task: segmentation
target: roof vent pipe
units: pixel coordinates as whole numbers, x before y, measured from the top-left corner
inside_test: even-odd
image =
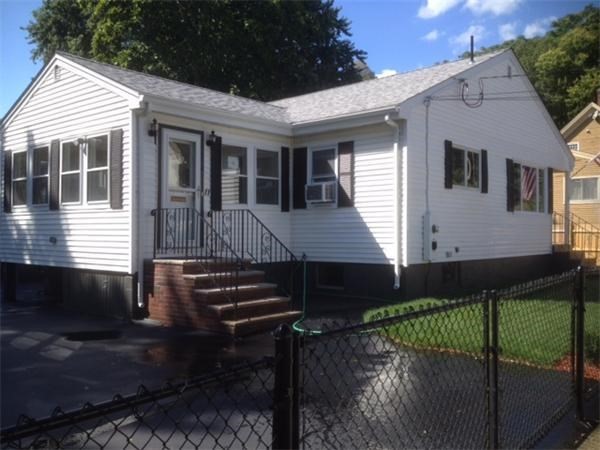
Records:
[[[474,37],[472,34],[470,37],[470,64],[473,64],[474,62]]]

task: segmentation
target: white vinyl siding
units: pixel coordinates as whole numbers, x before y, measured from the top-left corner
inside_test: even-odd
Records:
[[[459,101],[436,101],[435,97],[456,95],[458,81],[449,87],[434,94],[429,111],[429,200],[432,224],[438,225],[440,231],[434,236],[439,248],[431,254],[434,262],[487,259],[545,254],[551,253],[551,215],[546,213],[514,211],[508,213],[506,205],[506,158],[534,167],[564,170],[568,168],[567,158],[543,114],[543,105],[536,100],[504,101],[484,100],[482,107],[471,109]],[[426,209],[425,122],[425,104],[416,102],[408,121],[408,258],[410,264],[423,263],[422,219]],[[489,193],[485,194],[476,189],[444,189],[444,143],[446,139],[472,149],[486,149],[488,156],[488,175]],[[486,95],[493,97],[493,92],[524,91],[530,88],[522,77],[485,79],[484,86]],[[475,76],[470,84],[477,86],[477,77],[506,75],[508,64],[512,64],[513,74],[517,71],[513,60],[507,57]],[[547,198],[547,184],[543,199]]]
[[[354,207],[331,207],[323,208],[307,206],[307,209],[292,209],[292,240],[294,253],[298,255],[305,253],[310,261],[388,264],[393,262],[394,252],[394,183],[393,132],[388,126],[382,125],[343,133],[320,135],[295,140],[294,147],[324,148],[333,142],[354,141]],[[307,177],[311,176],[309,162]]]
[[[130,205],[129,176],[130,156],[129,105],[127,100],[83,76],[63,67],[57,81],[52,70],[47,72],[3,131],[3,149],[16,151],[49,145],[51,141],[103,134],[114,128],[123,128],[123,206],[123,210],[111,210],[107,202],[93,205],[81,204],[61,205],[59,210],[51,211],[44,205],[13,208],[12,213],[0,213],[0,259],[5,262],[92,269],[128,273],[131,259],[130,225],[129,212]],[[87,168],[80,166],[81,172]]]

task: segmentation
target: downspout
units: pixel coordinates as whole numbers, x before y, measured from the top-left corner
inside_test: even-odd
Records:
[[[393,288],[396,290],[400,288],[401,265],[400,264],[400,237],[399,228],[400,224],[399,215],[400,210],[399,199],[400,184],[399,167],[399,149],[400,127],[396,122],[391,119],[389,115],[387,115],[383,118],[386,124],[395,130],[393,144],[393,157],[394,191],[393,195],[394,209],[394,218],[393,222],[394,226],[394,283]]]
[[[142,95],[139,100],[138,104],[131,108],[130,113],[130,146],[131,150],[130,157],[130,193],[131,233],[132,250],[131,273],[137,275],[137,281],[136,285],[137,295],[137,304],[139,308],[144,308],[143,289],[143,274],[140,274],[140,232],[139,228],[140,222],[140,191],[139,162],[140,161],[138,144],[139,140],[139,113],[145,114],[145,110],[147,106]]]

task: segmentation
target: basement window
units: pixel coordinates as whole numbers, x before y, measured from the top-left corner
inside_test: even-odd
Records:
[[[319,288],[343,290],[344,288],[344,265],[333,263],[318,263],[316,269],[316,286]]]

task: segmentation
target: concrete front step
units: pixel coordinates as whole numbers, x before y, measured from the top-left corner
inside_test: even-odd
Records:
[[[261,283],[264,279],[264,271],[254,270],[241,270],[237,272],[237,280],[235,272],[215,272],[196,274],[184,274],[182,278],[194,281],[194,286],[199,289],[206,288],[211,288],[215,287],[215,283],[226,286],[230,286],[237,281],[238,285]]]
[[[225,320],[221,322],[227,333],[233,336],[244,336],[254,333],[274,330],[280,323],[290,323],[298,319],[301,315],[301,311],[288,311],[285,312],[260,316],[255,316],[250,318],[235,320]]]
[[[205,305],[204,308],[210,313],[222,320],[233,320],[246,319],[252,317],[281,313],[289,310],[289,305],[290,301],[289,297],[276,296],[253,300],[238,302],[236,311],[235,303],[215,304]]]
[[[238,286],[237,290],[233,287],[222,289],[221,287],[196,289],[194,290],[195,298],[202,303],[209,304],[230,303],[233,299],[237,297],[238,302],[242,301],[251,300],[274,296],[277,285],[273,283],[268,283],[262,282],[258,283]]]

